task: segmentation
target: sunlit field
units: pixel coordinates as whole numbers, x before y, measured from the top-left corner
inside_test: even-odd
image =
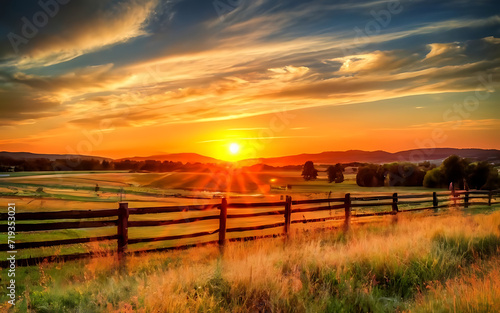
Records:
[[[107,252],[116,250],[116,241],[19,250],[17,258],[91,252],[103,255],[93,259],[60,263],[44,263],[35,267],[17,268],[17,291],[22,297],[11,310],[15,312],[185,312],[207,311],[234,312],[339,312],[447,311],[452,306],[458,311],[491,312],[499,308],[498,274],[500,237],[500,214],[495,206],[475,206],[468,209],[447,208],[427,213],[405,213],[396,217],[375,217],[354,221],[348,234],[343,232],[342,221],[293,224],[291,237],[266,238],[250,242],[229,242],[221,258],[218,246],[211,245],[170,252],[133,255],[126,257],[126,268],[119,269],[115,256],[106,256]],[[346,192],[362,196],[433,192],[443,190],[418,187],[358,187],[355,183],[355,173],[347,173],[344,183],[330,185],[324,176],[312,182],[305,182],[298,172],[247,173],[240,185],[249,189],[234,190],[217,187],[209,173],[135,173],[115,172],[22,173],[0,178],[0,192],[4,202],[14,202],[18,212],[116,209],[120,200],[129,203],[130,208],[218,203],[224,195],[231,202],[263,202],[282,201],[286,194],[295,199],[306,199],[343,197]],[[154,227],[130,228],[129,239],[168,236],[218,229],[217,219],[193,223]],[[112,235],[116,233],[116,226],[91,229],[72,229],[18,234],[16,240],[25,242]],[[201,243],[199,237],[129,245],[130,251]],[[253,226],[282,222],[283,216],[263,216],[254,218],[230,219],[227,227]],[[131,216],[130,220],[185,219],[212,214],[202,211]],[[343,211],[292,213],[292,219],[323,218],[344,212]],[[264,236],[283,232],[281,228],[228,234],[228,239],[238,236]],[[353,215],[387,208],[353,208]],[[262,209],[244,209],[250,213],[284,208],[271,207]],[[203,237],[203,242],[218,240],[218,234]],[[1,297],[4,309],[8,306],[4,291]],[[1,286],[5,292],[7,286],[4,282]],[[413,205],[402,205],[403,210]]]
[[[500,212],[491,209],[449,210],[438,215],[423,213],[400,216],[396,222],[390,217],[365,225],[354,225],[348,233],[332,228],[297,230],[288,238],[263,239],[249,242],[235,242],[227,245],[221,258],[218,246],[212,245],[183,250],[127,257],[126,267],[120,273],[112,256],[62,264],[41,264],[36,267],[18,269],[18,292],[22,295],[12,312],[304,312],[391,312],[398,311],[421,312],[497,312],[500,308],[498,275],[500,238]]]
[[[218,173],[188,173],[184,172],[162,173],[92,172],[65,172],[3,173],[10,176],[0,178],[0,194],[5,203],[16,203],[16,212],[43,212],[52,211],[116,209],[120,200],[128,203],[130,208],[184,205],[195,205],[219,203],[222,196],[228,197],[228,202],[272,202],[283,201],[285,195],[290,195],[294,200],[343,197],[345,193],[364,195],[386,195],[395,192],[406,193],[429,193],[441,190],[418,187],[358,187],[352,169],[348,169],[345,176],[346,180],[341,184],[328,183],[324,174],[314,181],[307,182],[302,179],[299,172],[268,172],[246,173],[234,190],[220,187],[226,187],[217,181]],[[194,223],[155,227],[130,228],[129,238],[142,238],[179,235],[190,233],[212,231],[218,228],[218,220],[208,220]],[[18,234],[17,239],[24,242],[115,235],[117,230],[115,226],[90,229],[72,229]],[[43,256],[86,252],[95,249],[90,243],[70,246],[48,247],[19,251],[18,257]],[[214,214],[210,212],[184,212],[133,216],[129,220],[155,220],[186,219]],[[282,222],[283,216],[263,216],[254,218],[232,219],[228,222],[228,227],[238,227],[253,226]],[[199,243],[199,237],[179,240],[130,245],[129,249],[134,250],[149,248],[160,248]],[[343,215],[342,211],[323,211],[292,214],[294,219],[302,219],[331,217],[332,214]],[[243,232],[242,236],[263,236],[275,234],[277,230],[266,230]],[[372,208],[364,207],[353,210],[354,214],[387,209],[378,207]],[[101,242],[100,248],[115,249],[116,242]],[[341,221],[320,223],[325,227],[338,226]],[[217,240],[218,234],[203,237],[206,242]],[[245,213],[253,213],[267,211],[263,209],[244,209]],[[293,226],[306,229],[310,226],[302,223]],[[266,210],[282,210],[282,207],[271,207]],[[239,234],[228,234],[228,240]],[[0,239],[6,239],[6,234],[1,234]],[[237,190],[242,186],[247,186],[242,190]],[[94,191],[97,183],[99,190]],[[401,209],[412,208],[408,205]]]
[[[44,208],[44,210],[59,210],[71,203],[66,203],[62,206],[48,200],[85,201],[87,205],[101,207],[111,207],[106,203],[115,203],[121,200],[133,203],[157,203],[171,204],[208,203],[213,199],[223,195],[228,197],[247,200],[254,199],[261,201],[274,200],[283,195],[291,195],[298,199],[304,199],[329,196],[334,197],[343,196],[346,192],[378,193],[403,192],[408,193],[428,192],[437,191],[443,189],[431,189],[420,187],[360,187],[356,185],[355,174],[348,170],[345,176],[345,182],[338,184],[328,182],[325,173],[321,173],[317,180],[305,182],[299,172],[236,172],[229,176],[224,173],[194,173],[186,172],[152,173],[102,172],[42,172],[2,173],[10,177],[0,176],[0,197],[24,200],[24,198],[30,198],[32,208]],[[97,183],[99,187],[99,193],[94,192]],[[21,210],[29,210],[28,206],[23,206]],[[37,192],[39,188],[44,189]]]

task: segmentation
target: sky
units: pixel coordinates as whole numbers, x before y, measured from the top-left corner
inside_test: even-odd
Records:
[[[500,2],[484,0],[470,1],[380,0],[368,1],[172,0],[57,0],[35,1],[1,1],[0,6],[0,150],[42,153],[73,153],[117,158],[172,153],[192,152],[227,160],[344,150],[382,150],[393,152],[412,149],[442,147],[500,149]]]

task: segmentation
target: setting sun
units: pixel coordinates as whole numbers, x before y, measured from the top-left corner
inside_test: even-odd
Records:
[[[230,152],[234,155],[238,153],[240,149],[240,145],[236,143],[231,143],[229,147]]]

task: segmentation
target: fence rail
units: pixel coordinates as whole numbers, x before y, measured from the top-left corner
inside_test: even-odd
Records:
[[[217,204],[139,208],[129,208],[127,203],[120,203],[118,209],[107,210],[85,211],[34,212],[18,213],[15,216],[16,221],[28,221],[32,223],[16,223],[15,232],[32,232],[67,229],[117,227],[117,232],[113,235],[47,241],[19,242],[15,243],[15,250],[30,249],[106,241],[116,241],[116,253],[121,260],[125,254],[136,254],[142,252],[184,248],[193,246],[193,244],[178,245],[174,247],[137,250],[129,250],[127,245],[204,237],[218,235],[218,239],[197,243],[218,243],[222,248],[227,241],[256,238],[255,236],[226,238],[226,234],[265,230],[284,227],[283,231],[272,236],[287,235],[291,232],[291,224],[333,221],[344,221],[343,226],[348,229],[352,219],[371,217],[443,208],[450,206],[492,205],[500,203],[491,200],[500,195],[500,191],[489,191],[472,190],[468,191],[439,192],[416,194],[369,196],[352,196],[348,193],[342,198],[334,198],[303,200],[292,200],[292,196],[286,196],[286,201],[258,203],[230,203],[224,198]],[[148,227],[164,227],[212,220],[218,220],[218,229],[185,234],[147,238],[129,238],[129,228]],[[82,253],[16,259],[17,266],[30,266],[42,261],[75,260],[94,256],[99,253],[88,252]],[[131,215],[135,216],[149,214],[176,213],[202,212],[213,213],[208,215],[164,220],[130,220]],[[259,217],[272,217],[283,216],[284,220],[262,225],[249,226],[227,227],[227,220],[244,219]],[[298,218],[299,213],[310,213],[330,211],[330,216],[307,218],[302,214],[302,218]],[[386,211],[358,212],[357,208],[384,207],[392,208]],[[247,213],[241,211],[248,209],[261,209],[264,208],[276,208],[275,210]],[[4,252],[14,250],[12,246],[0,243],[0,251]],[[409,205],[428,204],[432,206],[403,209],[402,206]],[[8,224],[0,224],[0,231],[8,233]],[[0,213],[0,221],[8,220],[8,213]],[[4,268],[11,264],[6,261],[0,261],[0,267]],[[49,221],[51,222],[34,223],[32,221]],[[488,200],[478,202],[473,199]],[[267,237],[271,235],[260,236]]]

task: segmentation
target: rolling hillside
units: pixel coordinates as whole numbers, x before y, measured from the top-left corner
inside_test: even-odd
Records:
[[[379,163],[383,163],[407,161],[411,162],[432,161],[440,162],[447,157],[454,154],[475,160],[485,160],[493,162],[500,162],[500,150],[468,149],[440,148],[434,149],[417,149],[391,153],[384,151],[365,151],[357,150],[324,152],[316,154],[303,154],[272,158],[264,158],[248,160],[244,162],[252,161],[256,163],[260,163],[277,166],[290,165],[298,165],[303,164],[307,161],[312,161],[315,163],[323,163],[327,164],[338,163],[358,162]]]
[[[117,161],[125,160],[138,161],[150,160],[165,161],[169,161],[187,163],[223,163],[224,161],[194,153],[177,153],[175,154],[170,154],[156,155],[144,157],[132,157],[124,158],[116,160]]]
[[[88,160],[93,159],[102,161],[103,160],[107,160],[109,161],[113,159],[103,157],[86,155],[64,154],[41,154],[26,152],[14,152],[0,151],[0,157],[15,159],[48,159],[51,161],[58,159],[82,159]]]
[[[403,151],[392,153],[380,150],[376,151],[348,150],[350,151],[330,151],[313,154],[303,154],[270,158],[263,158],[242,160],[237,163],[240,165],[265,164],[273,166],[301,165],[308,161],[321,164],[328,164],[358,162],[377,163],[404,162],[403,161],[415,162],[430,161],[435,163],[439,163],[449,156],[454,154],[474,160],[481,160],[493,162],[500,162],[500,150],[490,149],[466,149],[444,148],[438,148],[434,149],[418,149]],[[179,162],[186,163],[210,163],[214,164],[225,163],[224,161],[194,153],[177,153],[175,154],[169,154],[155,155],[144,157],[132,157],[117,159],[115,161],[127,160],[138,161],[150,160]],[[86,159],[111,160],[113,159],[96,156],[61,154],[40,154],[25,152],[11,152],[1,151],[0,157],[6,157],[14,159],[24,159],[45,158],[52,161],[56,159],[69,159],[73,158]]]

